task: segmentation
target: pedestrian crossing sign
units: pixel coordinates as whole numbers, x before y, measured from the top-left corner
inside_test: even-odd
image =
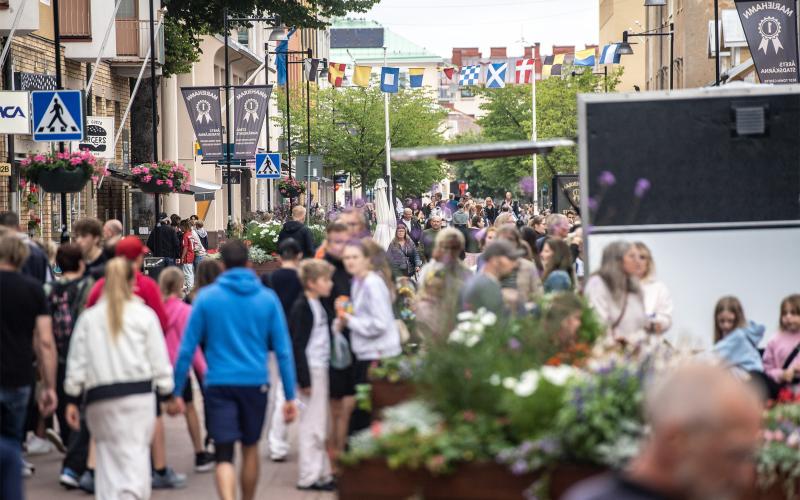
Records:
[[[81,141],[84,137],[85,120],[83,92],[79,90],[56,90],[54,91],[32,91],[31,96],[33,132],[33,141]]]
[[[280,153],[261,153],[256,155],[256,178],[267,179],[279,179],[281,176],[281,157]]]

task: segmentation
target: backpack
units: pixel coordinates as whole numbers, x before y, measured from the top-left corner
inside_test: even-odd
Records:
[[[77,318],[93,281],[85,277],[75,280],[53,282],[47,298],[49,308],[52,318],[52,330],[55,341],[60,362],[65,362],[69,348],[69,341]]]

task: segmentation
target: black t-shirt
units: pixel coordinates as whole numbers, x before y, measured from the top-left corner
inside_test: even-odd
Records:
[[[303,288],[299,279],[298,272],[294,269],[282,268],[276,270],[269,274],[261,275],[262,283],[266,286],[274,290],[280,301],[286,318],[288,319],[293,305],[299,296],[303,292]]]
[[[91,262],[86,265],[86,270],[84,276],[88,276],[95,280],[98,280],[104,277],[105,273],[105,269],[106,263],[110,260],[106,252],[102,251],[95,260]]]
[[[562,498],[566,500],[670,500],[671,497],[667,496],[648,487],[617,474],[605,474],[579,483],[565,494]]]
[[[32,363],[34,358],[33,343],[33,334],[37,317],[49,314],[42,285],[32,278],[16,272],[0,271],[0,388],[15,388],[32,384],[34,380]]]

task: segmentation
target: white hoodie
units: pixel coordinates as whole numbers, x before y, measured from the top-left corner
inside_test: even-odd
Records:
[[[138,298],[138,296],[125,303],[122,328],[116,337],[111,335],[108,325],[107,302],[104,298],[80,315],[77,321],[71,338],[64,389],[67,395],[77,397],[88,391],[88,401],[152,391],[153,384],[162,396],[172,393],[174,382],[163,332],[156,314]],[[149,385],[151,390],[141,390],[141,386]]]
[[[353,352],[358,360],[374,360],[397,356],[402,352],[399,332],[395,321],[390,292],[384,281],[375,272],[370,272],[363,280],[354,279],[352,287],[352,302],[354,311],[348,321],[348,326],[351,332],[351,342]]]

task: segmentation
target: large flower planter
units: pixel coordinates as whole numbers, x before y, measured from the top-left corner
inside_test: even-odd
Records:
[[[380,459],[371,459],[350,467],[342,467],[340,476],[337,481],[338,496],[339,500],[403,500],[420,495],[426,481],[427,473],[423,471],[414,471],[406,469],[393,470],[389,468],[385,461]]]
[[[539,475],[535,473],[515,475],[505,466],[493,463],[466,463],[459,466],[455,472],[448,475],[431,477],[425,487],[423,496],[425,500],[481,500],[485,499],[500,500],[521,500],[525,497],[524,493],[537,479]]]
[[[148,183],[144,183],[140,182],[136,184],[141,190],[143,192],[153,194],[163,194],[170,193],[174,191],[174,189],[164,184],[156,184],[155,179]]]
[[[252,269],[260,276],[264,274],[268,274],[280,268],[280,261],[276,259],[276,260],[266,262],[259,264],[252,264]]]
[[[413,398],[415,394],[414,386],[408,382],[391,382],[384,380],[375,380],[371,382],[371,389],[370,393],[373,416],[379,418],[384,408],[394,406],[409,400]]]
[[[550,473],[549,484],[550,498],[557,499],[561,498],[572,486],[586,479],[605,473],[609,470],[604,467],[592,464],[577,464],[563,463],[555,466]]]
[[[39,173],[37,182],[45,192],[73,193],[81,191],[88,181],[86,175],[83,170],[77,170],[69,171],[60,167],[53,170],[44,170]]]

